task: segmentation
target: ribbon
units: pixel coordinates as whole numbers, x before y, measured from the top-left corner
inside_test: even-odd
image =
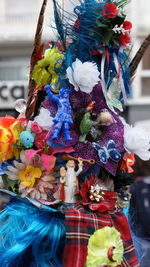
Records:
[[[121,89],[124,101],[124,104],[127,104],[127,98],[124,82],[122,77],[122,75],[123,77],[122,72],[121,66],[116,54],[114,52],[113,54],[115,67],[118,75],[118,77],[120,81]]]

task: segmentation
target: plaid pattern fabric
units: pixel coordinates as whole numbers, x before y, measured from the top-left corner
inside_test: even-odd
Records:
[[[135,252],[133,244],[131,238],[130,229],[129,231],[128,223],[125,216],[122,212],[108,213],[109,212],[103,213],[99,213],[90,211],[86,209],[81,205],[75,204],[77,205],[67,206],[64,208],[66,228],[66,241],[64,251],[63,263],[63,267],[85,267],[85,261],[86,263],[88,241],[89,237],[97,230],[106,226],[111,226],[109,227],[115,226],[117,230],[121,233],[121,235],[124,245],[124,257],[123,262],[120,267],[130,266],[128,267],[139,267],[138,261]]]

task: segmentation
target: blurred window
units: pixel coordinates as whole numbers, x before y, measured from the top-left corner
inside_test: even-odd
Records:
[[[29,71],[29,67],[28,69],[29,63],[29,59],[26,57],[1,57],[0,60],[0,81],[14,81],[16,80],[21,81],[25,81],[28,79],[27,75]]]
[[[149,28],[150,22],[150,0],[137,0],[137,5],[138,19],[139,17],[138,22],[138,27],[144,29]]]
[[[6,2],[6,17],[9,19],[16,19],[29,18],[37,13],[37,8],[36,8],[39,1],[37,0],[5,0]]]
[[[150,96],[150,77],[143,77],[141,78],[142,84],[141,83],[142,86],[142,96]]]
[[[144,97],[150,97],[150,47],[148,47],[143,57],[140,71],[139,75],[140,73],[141,87],[141,96]]]
[[[148,47],[143,58],[142,66],[143,64],[142,68],[143,66],[143,70],[145,70],[150,69],[150,47]]]

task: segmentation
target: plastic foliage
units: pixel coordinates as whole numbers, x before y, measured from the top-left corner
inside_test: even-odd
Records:
[[[123,254],[124,252],[123,243],[121,239],[120,234],[114,227],[109,227],[107,226],[103,228],[98,230],[90,237],[88,245],[88,252],[86,264],[86,267],[97,267],[106,265],[109,266],[117,266],[121,264],[123,260]]]
[[[44,206],[40,209],[32,204],[27,200],[21,200],[17,198],[12,198],[9,204],[5,207],[4,211],[0,215],[0,223],[1,227],[0,236],[1,241],[0,244],[0,266],[3,267],[7,266],[12,267],[22,266],[22,262],[26,266],[37,266],[41,267],[45,266],[54,266],[61,267],[61,255],[60,251],[63,251],[63,241],[65,233],[64,218],[62,214],[55,210]]]
[[[54,48],[46,50],[44,55],[42,59],[38,61],[33,70],[32,77],[33,79],[36,83],[36,87],[38,88],[42,86],[44,86],[49,83],[56,84],[58,83],[59,75],[60,77],[59,69],[62,63],[63,56],[62,52],[61,54],[55,46]]]

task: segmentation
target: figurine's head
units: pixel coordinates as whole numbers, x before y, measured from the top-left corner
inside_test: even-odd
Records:
[[[68,98],[71,91],[70,89],[61,88],[59,92],[59,96],[62,98]]]
[[[75,168],[75,164],[74,160],[69,160],[66,165],[67,168]]]

